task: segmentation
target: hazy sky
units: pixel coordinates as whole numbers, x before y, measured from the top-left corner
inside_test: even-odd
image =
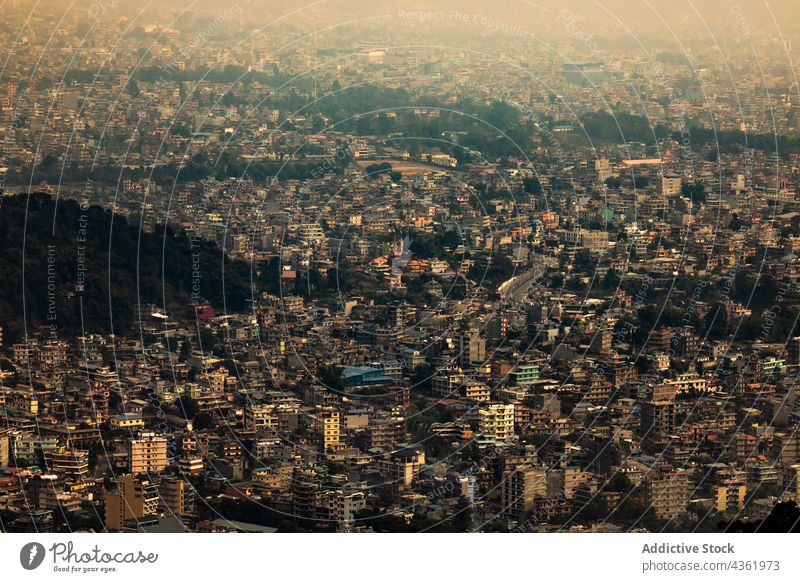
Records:
[[[545,35],[565,9],[581,15],[584,28],[601,38],[637,35],[642,37],[675,35],[688,40],[713,34],[722,40],[747,35],[761,38],[782,35],[793,40],[800,30],[800,3],[796,0],[679,0],[672,1],[632,0],[328,0],[232,0],[222,3],[217,0],[173,0],[165,1],[145,0],[0,0],[0,11],[15,7],[28,13],[34,5],[34,13],[46,11],[62,14],[67,10],[80,16],[90,10],[112,16],[123,15],[136,18],[143,23],[168,21],[163,17],[183,12],[199,17],[210,17],[234,6],[242,8],[248,22],[262,26],[278,18],[297,26],[320,28],[327,24],[372,16],[391,16],[384,22],[387,28],[397,25],[397,14],[416,11],[475,14],[521,25]],[[453,19],[447,17],[427,22],[426,28],[447,28]]]

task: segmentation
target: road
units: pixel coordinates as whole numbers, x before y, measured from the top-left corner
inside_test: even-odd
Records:
[[[548,259],[541,259],[541,263],[537,263],[531,268],[506,281],[497,288],[503,300],[509,300],[513,302],[519,302],[524,298],[530,288],[545,272],[548,266],[555,266],[550,264],[553,261]]]

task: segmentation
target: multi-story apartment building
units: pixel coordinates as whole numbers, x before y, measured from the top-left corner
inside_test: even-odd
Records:
[[[536,499],[547,496],[547,480],[545,468],[526,464],[519,466],[503,475],[502,490],[502,501],[503,511],[507,518],[519,521],[523,520],[527,514],[535,508]]]
[[[355,523],[355,515],[366,507],[366,499],[364,493],[359,491],[347,491],[337,490],[325,492],[322,499],[323,506],[327,514],[326,518],[331,521],[335,522],[336,526],[339,531],[349,531]]]
[[[426,459],[424,449],[407,448],[395,451],[387,455],[379,461],[379,466],[396,485],[401,486],[410,486],[419,475],[421,468],[425,465]]]
[[[493,437],[498,440],[505,440],[514,436],[514,404],[492,403],[482,405],[478,412],[478,433],[484,435]]]
[[[641,412],[640,427],[643,434],[664,434],[668,435],[674,432],[676,419],[676,406],[675,402],[676,388],[673,384],[660,384],[648,389],[640,405]]]
[[[148,432],[139,434],[138,438],[128,441],[128,468],[130,473],[135,475],[142,474],[159,473],[167,467],[168,461],[167,438],[151,432]]]
[[[157,487],[152,481],[145,479],[140,479],[133,475],[128,474],[117,478],[117,489],[105,493],[105,526],[107,531],[122,531],[129,520],[136,520],[156,515],[159,502],[159,496]]]
[[[157,488],[162,508],[179,517],[191,513],[192,506],[191,501],[192,497],[190,488],[187,482],[181,478],[173,477],[163,477],[159,480]]]
[[[89,452],[85,450],[61,448],[62,449],[44,452],[45,462],[49,469],[66,477],[76,480],[81,480],[87,477],[89,473]]]
[[[318,441],[321,447],[323,452],[327,453],[340,449],[343,444],[341,438],[341,417],[339,411],[333,408],[327,408],[319,407],[314,413],[311,419],[312,423],[312,430]]]
[[[685,513],[687,508],[689,493],[689,479],[688,472],[684,470],[656,469],[645,475],[643,482],[645,501],[646,505],[654,509],[656,517],[660,519],[673,519]]]

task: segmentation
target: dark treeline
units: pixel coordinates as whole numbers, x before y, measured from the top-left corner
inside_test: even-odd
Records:
[[[663,124],[651,124],[646,117],[622,113],[613,114],[601,111],[597,111],[581,115],[582,128],[589,138],[617,143],[636,142],[652,144],[658,139],[669,137],[681,143],[687,136],[692,150],[697,151],[709,145],[718,147],[721,154],[737,154],[748,147],[769,154],[777,153],[783,156],[800,151],[800,137],[794,134],[752,133],[730,130],[723,131],[692,125],[687,129],[687,133],[683,135],[679,131],[669,132]]]
[[[720,528],[727,532],[736,533],[796,533],[800,532],[800,510],[794,501],[787,501],[785,502],[779,502],[775,504],[768,515],[764,519],[756,520],[746,520],[738,519],[732,522],[720,522]]]
[[[800,151],[800,137],[794,134],[784,134],[780,135],[767,133],[761,134],[752,134],[741,131],[716,131],[706,128],[692,127],[690,131],[691,147],[695,150],[707,144],[717,144],[721,154],[732,153],[738,153],[747,148],[756,149],[768,154],[778,153],[783,156]],[[682,139],[678,133],[672,136],[677,140]]]
[[[133,73],[133,78],[138,81],[152,84],[169,81],[174,82],[197,82],[202,80],[207,82],[228,84],[239,83],[245,84],[256,83],[277,87],[289,82],[296,87],[303,83],[310,84],[307,80],[298,79],[294,80],[292,76],[275,71],[271,72],[248,71],[246,67],[235,65],[227,65],[221,68],[208,68],[180,69],[176,67],[165,67],[153,66],[137,68]],[[90,82],[95,73],[84,72],[79,80],[86,82],[87,76]],[[77,70],[73,75],[80,74]]]
[[[330,168],[323,168],[321,161],[268,161],[258,160],[250,162],[224,153],[216,164],[206,158],[202,160],[196,158],[181,166],[176,163],[168,163],[155,167],[121,168],[110,166],[81,166],[71,163],[64,168],[58,160],[52,162],[46,157],[42,164],[35,167],[31,176],[31,168],[12,169],[7,172],[6,185],[13,186],[48,183],[53,184],[82,184],[90,180],[94,183],[113,186],[126,179],[134,180],[148,179],[163,187],[169,188],[174,184],[190,183],[214,176],[217,180],[248,177],[262,181],[273,178],[281,180],[306,179],[317,177],[327,172],[341,173],[343,164],[337,157]]]
[[[584,130],[590,138],[621,143],[631,142],[654,143],[656,139],[667,137],[667,130],[661,125],[653,126],[647,118],[625,113],[618,113],[613,115],[607,112],[598,111],[584,114],[580,120]]]
[[[54,325],[58,334],[73,335],[83,331],[126,334],[135,322],[136,305],[152,303],[183,313],[192,298],[193,286],[198,283],[201,296],[220,309],[225,303],[229,312],[241,311],[250,297],[250,265],[242,261],[226,259],[216,243],[200,240],[191,241],[185,232],[160,226],[152,233],[140,231],[139,226],[98,206],[83,209],[74,201],[58,201],[45,194],[34,194],[29,197],[20,195],[4,198],[0,210],[0,318],[8,342],[19,338],[26,322],[29,332],[43,325]]]

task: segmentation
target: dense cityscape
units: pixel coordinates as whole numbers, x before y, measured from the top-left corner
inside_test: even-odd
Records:
[[[680,20],[672,32],[644,7],[612,14],[549,1],[491,13],[480,3],[377,2],[372,6],[334,1],[294,12],[290,3],[141,7],[100,0],[75,6],[5,0],[0,31],[0,531],[17,532],[711,532],[790,531],[800,522],[800,410],[795,386],[800,370],[800,91],[792,61],[800,57],[794,22],[766,26],[732,1]]]

